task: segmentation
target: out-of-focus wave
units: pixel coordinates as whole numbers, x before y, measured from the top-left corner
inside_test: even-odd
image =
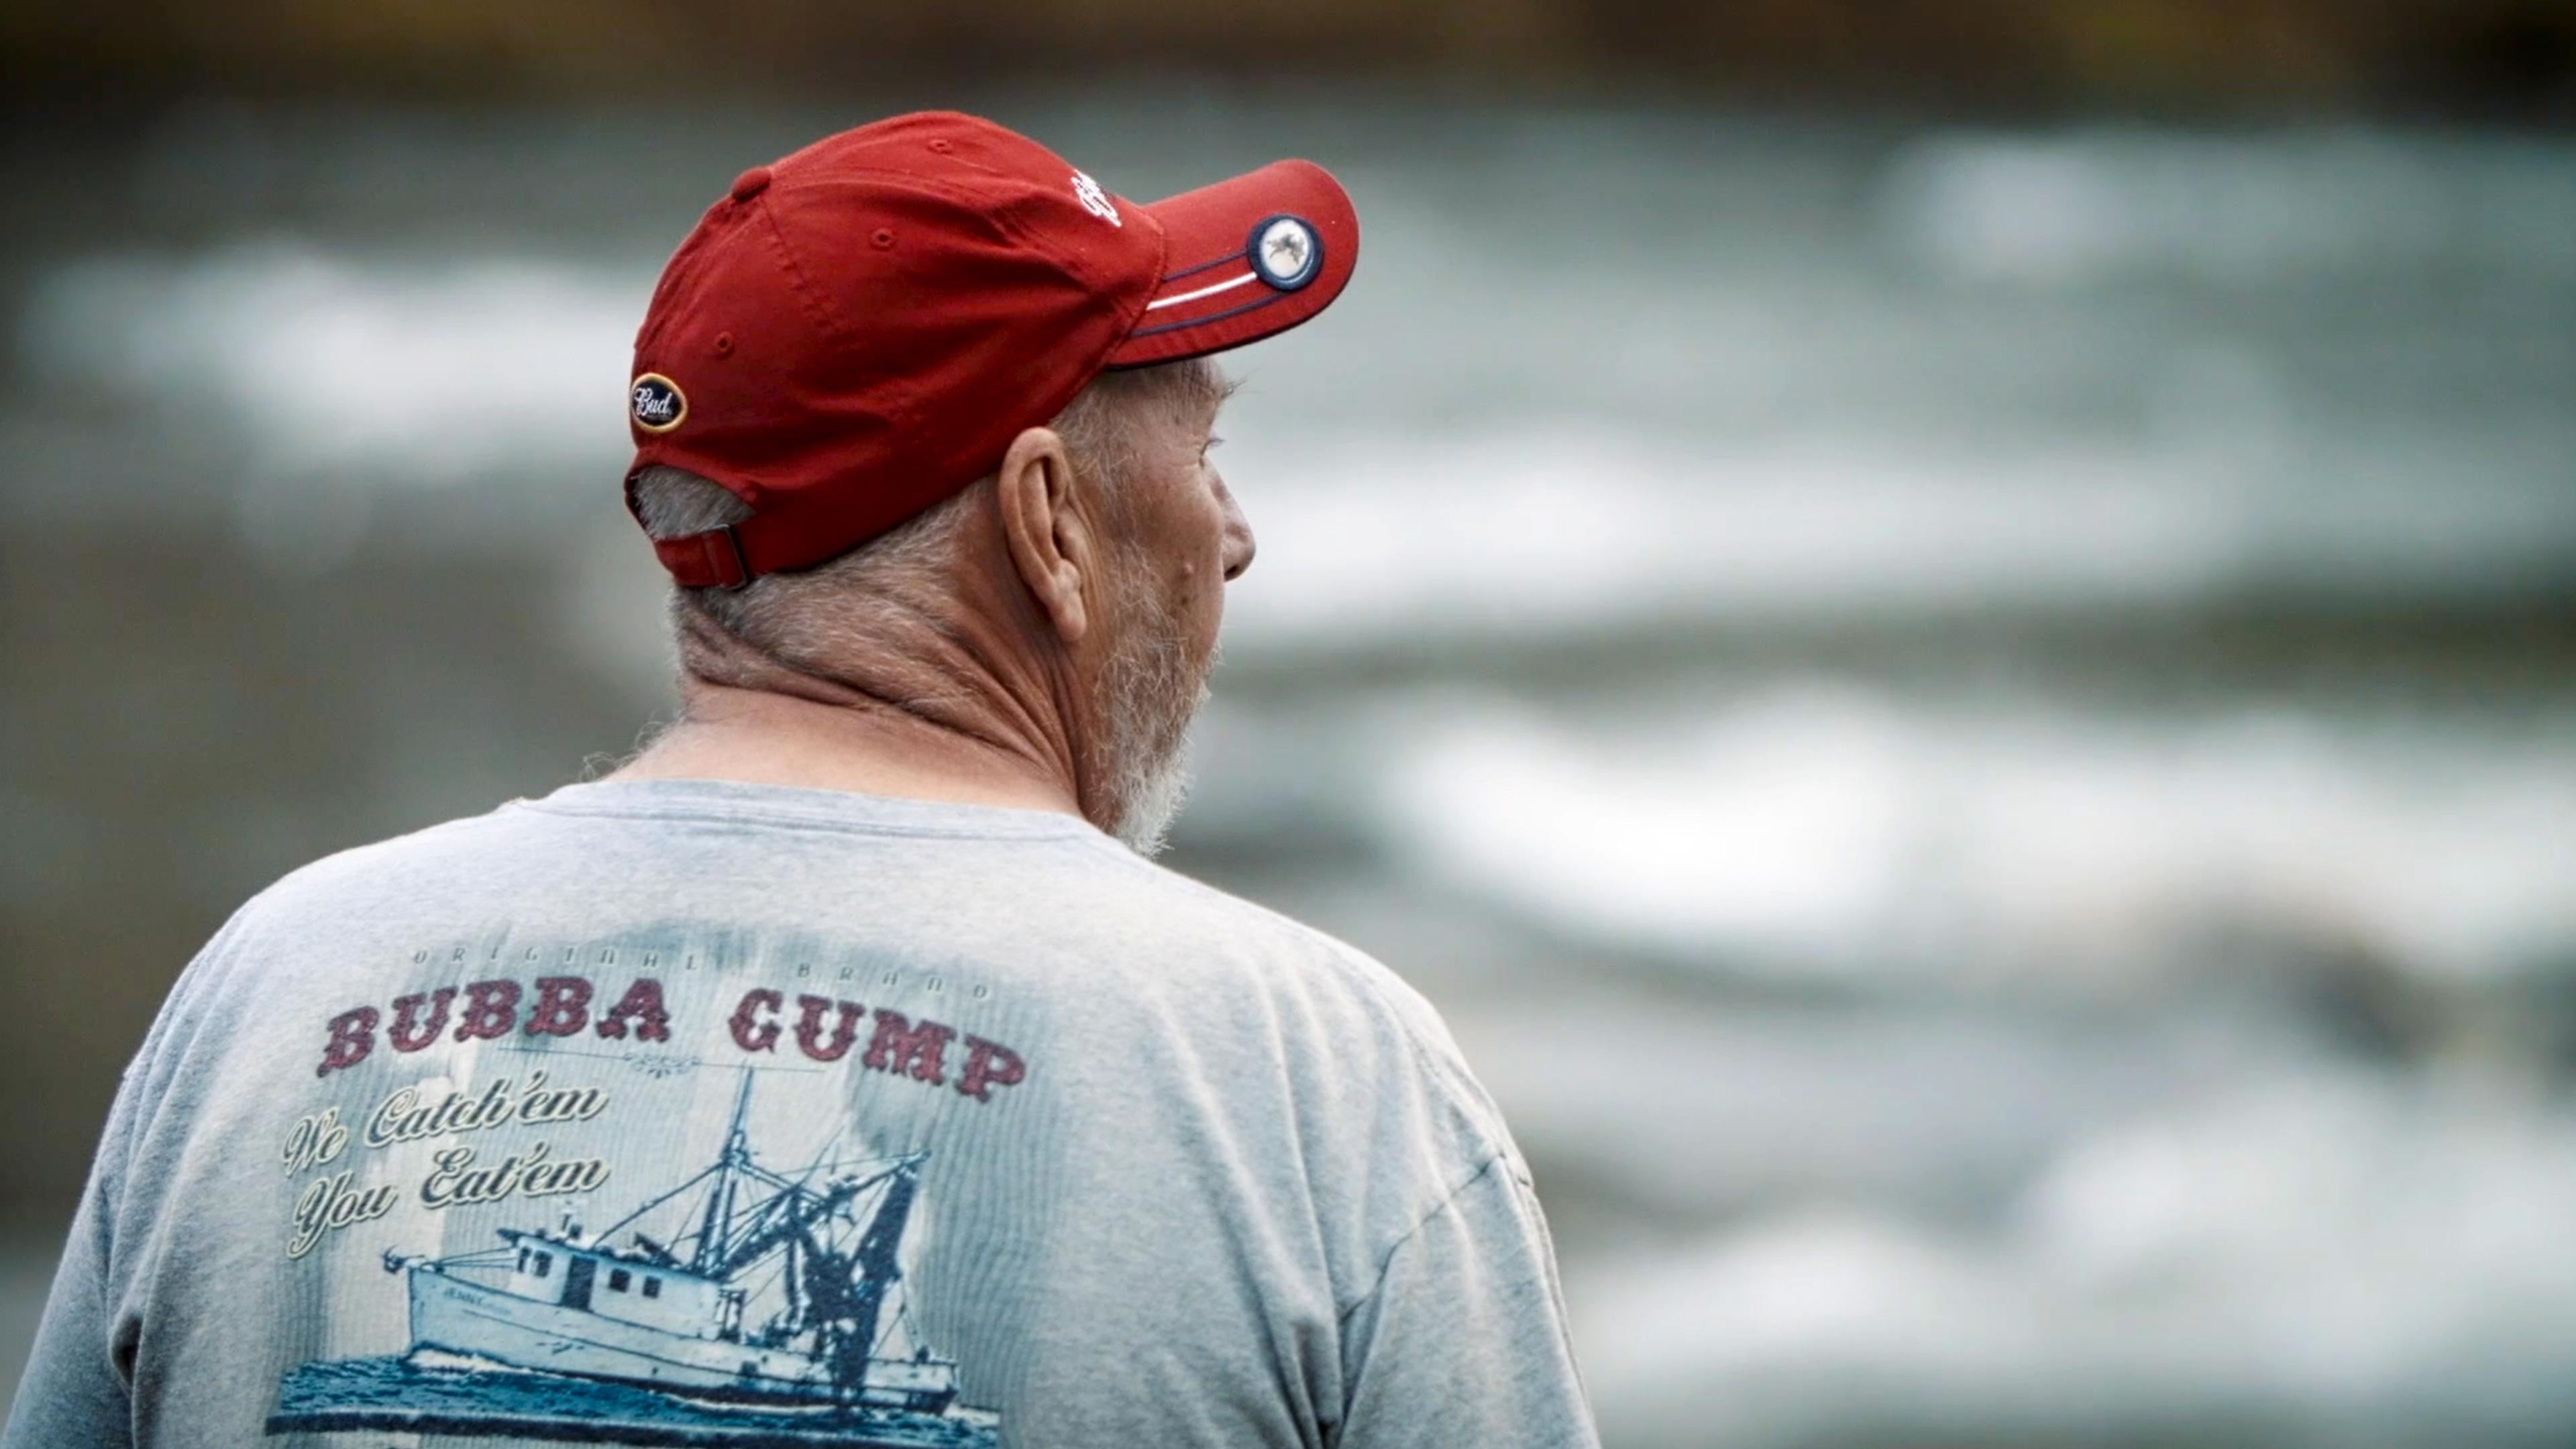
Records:
[[[2566,141],[2537,135],[2516,145],[2427,135],[2393,145],[2386,134],[2341,127],[2253,137],[2105,128],[2057,136],[1945,133],[1925,138],[1899,153],[1884,192],[1890,229],[1922,258],[1966,280],[2062,286],[2166,274],[2229,288],[2308,284],[2391,269],[2439,266],[2565,285],[2576,273],[2576,173]]]
[[[2400,460],[2321,449],[2311,465],[2336,473],[2332,489],[2311,486],[2305,465],[2271,472],[2219,457],[2069,436],[2006,447],[1906,445],[1895,439],[1818,439],[1756,447],[1589,425],[1504,423],[1453,438],[1426,431],[1344,443],[1324,457],[1258,457],[1244,471],[1290,480],[1249,500],[1268,561],[1238,592],[1233,641],[1245,650],[1358,651],[1400,640],[1511,639],[1549,633],[1636,633],[1709,619],[1749,628],[1787,620],[1888,620],[1933,611],[2153,610],[2241,596],[2476,598],[2527,589],[2549,594],[2576,571],[2576,488],[2542,487],[2518,457],[2464,457],[2437,482]]]
[[[1861,689],[1786,686],[1745,697],[1663,701],[1652,711],[1545,716],[1499,698],[1454,699],[1404,713],[1386,741],[1375,823],[1420,870],[1490,903],[1573,935],[1757,974],[1881,975],[1928,984],[2121,984],[2181,971],[2215,940],[2267,938],[2283,949],[2368,959],[2435,976],[2505,976],[2565,969],[2576,932],[2576,719],[2392,722],[2245,706],[2167,717],[2088,714],[2056,705],[1917,707]]]
[[[256,469],[335,476],[352,486],[438,484],[529,469],[562,477],[616,456],[627,436],[619,400],[633,328],[651,274],[566,263],[504,252],[457,257],[368,255],[302,241],[268,240],[185,254],[108,254],[72,259],[38,279],[16,331],[21,367],[54,383],[96,387],[172,426],[191,422],[214,438],[248,449]]]
[[[1687,1247],[1600,1268],[1568,1286],[1607,1438],[1644,1444],[2220,1442],[2549,1442],[2576,1406],[2563,1365],[2576,1358],[2576,1255],[2562,1226],[2576,1210],[2576,1128],[2562,1115],[2344,1079],[2310,1077],[2152,1114],[2069,1147],[1987,1228],[1948,1227],[1855,1205],[1815,1204],[1754,1215]]]

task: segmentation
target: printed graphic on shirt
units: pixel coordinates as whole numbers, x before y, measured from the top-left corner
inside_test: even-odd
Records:
[[[284,1251],[297,1259],[408,1204],[456,1223],[437,1254],[383,1248],[384,1285],[407,1309],[408,1345],[398,1354],[312,1359],[283,1375],[268,1434],[379,1430],[594,1443],[990,1449],[998,1416],[960,1404],[959,1365],[925,1341],[906,1304],[907,1230],[933,1172],[930,1150],[887,1151],[834,1131],[819,1144],[760,1142],[754,1094],[821,1083],[826,1068],[773,1066],[784,994],[753,987],[727,1021],[689,1033],[739,1048],[732,1061],[667,1052],[590,1053],[524,1036],[670,1039],[672,1021],[657,981],[641,978],[593,1022],[586,980],[540,978],[523,1014],[516,982],[471,983],[450,1042],[489,1042],[527,1066],[460,1087],[443,1077],[403,1083],[364,1105],[360,1122],[327,1105],[294,1123],[280,1153],[289,1175],[315,1174],[297,1194]],[[613,1063],[640,1073],[642,1092],[693,1091],[709,1074],[738,1073],[721,1143],[629,1187],[610,1160],[562,1144],[634,1117]],[[849,1066],[945,1087],[948,1027],[880,1009],[876,1041]],[[848,1052],[868,1011],[861,1003],[796,996],[799,1056],[826,1064]],[[405,1055],[444,1035],[457,990],[444,988],[394,1001],[388,1044]],[[381,1016],[369,1006],[331,1019],[317,1076],[335,1076],[373,1055]],[[981,1079],[961,1093],[979,1104],[1026,1073],[1018,1054],[971,1036]],[[376,1181],[365,1158],[403,1154],[426,1173]],[[844,1092],[823,1091],[769,1120],[807,1123]],[[598,1081],[567,1081],[585,1058],[602,1064]],[[620,1213],[599,1230],[583,1229],[584,1212]],[[754,1081],[782,1069],[813,1080]],[[470,1231],[451,1209],[481,1208]]]

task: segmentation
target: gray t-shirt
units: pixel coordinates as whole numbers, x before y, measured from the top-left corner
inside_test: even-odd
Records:
[[[1430,1007],[1382,967],[1322,935],[1145,862],[1069,816],[776,788],[671,781],[591,783],[319,862],[262,893],[217,934],[175,987],[120,1090],[7,1431],[6,1446],[461,1446],[545,1442],[795,1446],[1588,1445],[1595,1438],[1566,1339],[1549,1244],[1520,1155]]]

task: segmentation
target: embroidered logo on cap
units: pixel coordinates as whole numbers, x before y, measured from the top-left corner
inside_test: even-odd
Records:
[[[636,425],[648,432],[666,433],[680,425],[687,413],[687,403],[684,395],[673,380],[656,373],[646,373],[635,378],[631,390],[631,414]]]
[[[1293,291],[1310,283],[1321,269],[1322,242],[1309,222],[1292,215],[1279,215],[1267,219],[1254,228],[1245,253],[1253,271],[1268,285],[1282,291]]]
[[[1077,199],[1086,210],[1115,226],[1123,227],[1123,223],[1114,205],[1100,186],[1087,173],[1075,172],[1070,179]]]

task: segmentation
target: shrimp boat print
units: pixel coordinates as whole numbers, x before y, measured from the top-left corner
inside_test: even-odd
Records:
[[[958,1427],[985,1416],[956,1410],[957,1364],[920,1345],[908,1354],[885,1354],[899,1327],[910,1341],[898,1255],[927,1152],[875,1158],[829,1173],[821,1162],[792,1178],[760,1164],[752,1153],[745,1125],[752,1078],[746,1070],[721,1155],[713,1164],[594,1235],[568,1219],[556,1229],[502,1229],[500,1249],[436,1259],[385,1253],[386,1270],[407,1276],[413,1362],[453,1360],[644,1389],[681,1398],[787,1410],[875,1411],[869,1417],[947,1417]],[[676,1222],[681,1230],[663,1241],[642,1230],[647,1222]]]

